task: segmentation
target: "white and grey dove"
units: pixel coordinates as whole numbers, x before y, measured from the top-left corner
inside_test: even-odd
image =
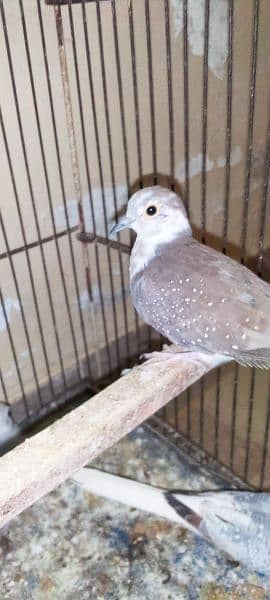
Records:
[[[243,491],[216,491],[197,493],[174,491],[169,491],[90,468],[82,468],[72,478],[84,488],[92,493],[102,496],[157,515],[179,524],[196,534],[206,539],[233,559],[244,565],[249,569],[270,575],[270,494],[266,493]]]
[[[176,193],[160,186],[154,186],[137,191],[129,200],[126,214],[112,230],[119,231],[125,228],[132,228],[138,234],[132,250],[130,262],[130,284],[133,303],[139,314],[147,323],[172,342],[186,351],[218,356],[221,361],[234,360],[243,365],[264,368],[270,368],[270,285],[262,280],[244,266],[221,253],[195,240],[182,200]]]

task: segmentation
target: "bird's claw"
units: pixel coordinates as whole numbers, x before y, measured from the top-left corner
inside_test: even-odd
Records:
[[[169,345],[168,344],[164,344],[161,351],[155,351],[147,353],[143,353],[140,357],[141,360],[145,359],[147,362],[151,361],[151,363],[155,363],[160,362],[171,360],[177,360],[183,357],[184,354],[188,354],[190,352],[186,348],[182,348],[178,346],[173,344]]]
[[[167,360],[168,358],[172,358],[172,354],[182,354],[188,352],[188,350],[184,348],[182,348],[173,344],[169,345],[170,344],[163,344],[162,349],[161,351],[155,351],[147,353],[144,353],[140,355],[140,359],[143,360],[143,359],[148,360],[156,359],[161,360]]]

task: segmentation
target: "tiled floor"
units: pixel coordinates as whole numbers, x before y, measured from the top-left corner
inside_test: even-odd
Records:
[[[1,583],[0,600],[125,600],[167,600],[270,599],[270,586],[265,578],[240,567],[233,566],[224,555],[205,542],[194,537],[180,527],[137,510],[90,495],[69,480],[16,519],[0,535]],[[148,431],[140,428],[104,454],[95,464],[109,471],[165,487],[200,490],[215,487],[216,482],[206,477],[197,469],[191,469],[185,461],[180,459],[177,453]]]

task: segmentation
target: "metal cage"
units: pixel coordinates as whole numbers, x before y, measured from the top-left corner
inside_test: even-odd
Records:
[[[269,182],[270,144],[270,51],[269,32],[270,6],[268,0],[203,0],[46,0],[0,0],[1,22],[0,44],[1,112],[1,235],[0,239],[1,293],[0,321],[2,401],[10,405],[15,421],[24,426],[84,392],[93,393],[134,363],[142,352],[162,342],[158,335],[140,322],[131,305],[128,292],[128,257],[133,238],[127,233],[111,241],[107,231],[125,204],[130,193],[143,186],[161,183],[179,191],[185,199],[197,238],[238,259],[267,280],[269,276],[270,219]],[[249,484],[263,489],[270,485],[269,421],[270,417],[269,374],[229,364],[211,373],[162,410],[163,430],[173,438],[174,429]]]

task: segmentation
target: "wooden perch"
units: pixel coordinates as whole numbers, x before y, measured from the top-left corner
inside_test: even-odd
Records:
[[[64,416],[53,424],[27,440],[0,458],[0,527],[31,505],[140,424],[157,411],[170,400],[177,396],[214,366],[206,362],[186,360],[183,358],[181,363],[163,361],[156,363],[150,362],[135,368],[82,405]]]

